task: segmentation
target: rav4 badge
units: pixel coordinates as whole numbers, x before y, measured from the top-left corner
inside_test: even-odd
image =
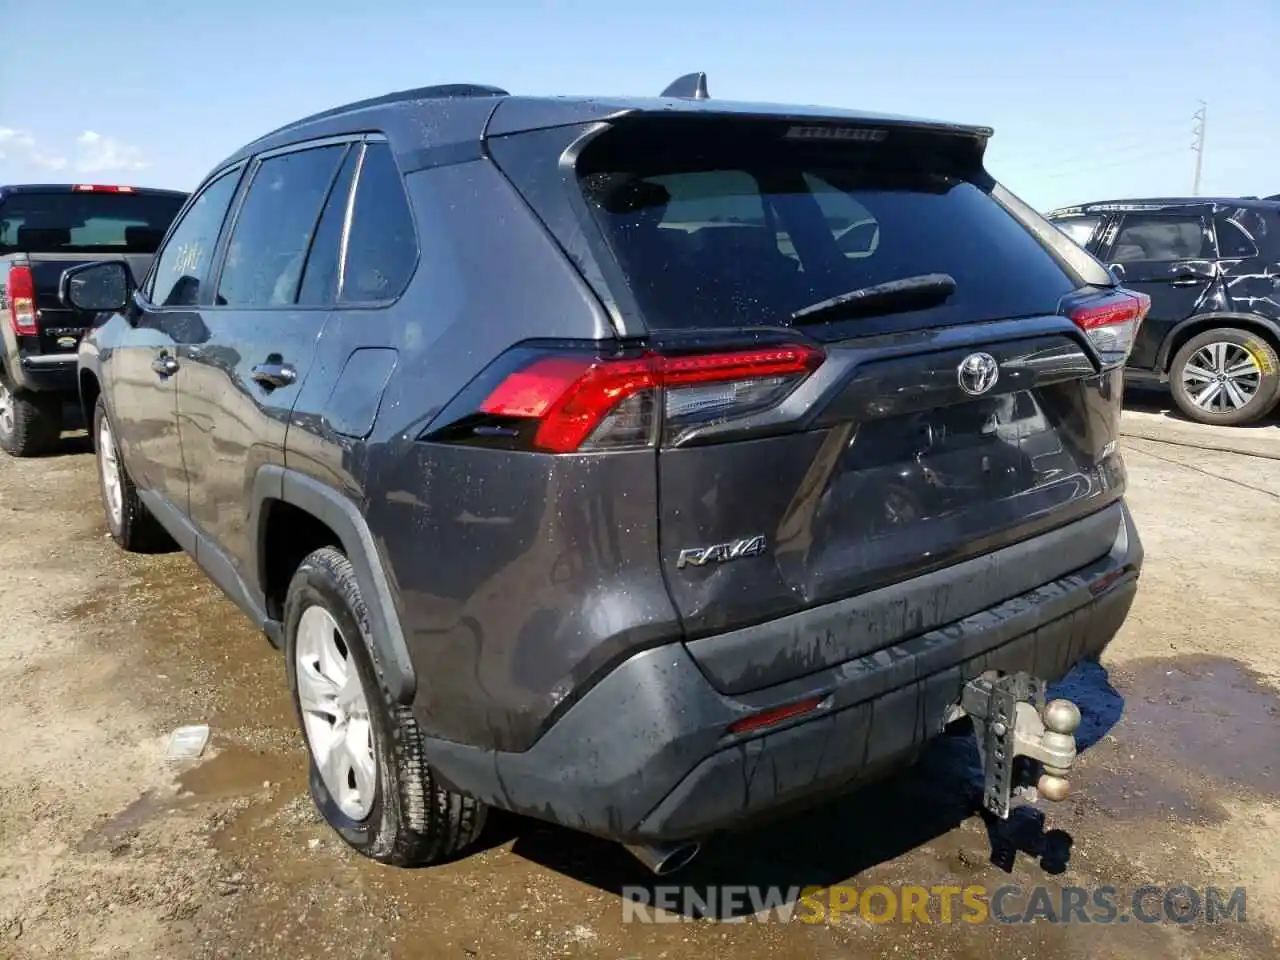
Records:
[[[761,555],[767,551],[767,541],[763,534],[751,537],[709,546],[688,548],[681,550],[677,560],[677,568],[682,569],[689,565],[702,566],[712,562],[716,563]]]

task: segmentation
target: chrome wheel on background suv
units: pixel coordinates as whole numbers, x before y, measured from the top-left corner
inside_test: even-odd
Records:
[[[1256,395],[1261,383],[1262,370],[1257,361],[1244,347],[1233,343],[1218,341],[1200,348],[1182,368],[1182,380],[1193,403],[1198,407],[1212,413],[1224,413],[1244,408]]]
[[[1183,414],[1195,421],[1208,424],[1241,426],[1252,423],[1266,416],[1275,406],[1280,394],[1280,363],[1275,348],[1254,333],[1239,329],[1223,328],[1203,332],[1187,341],[1176,354],[1169,370],[1170,387],[1176,405]]]

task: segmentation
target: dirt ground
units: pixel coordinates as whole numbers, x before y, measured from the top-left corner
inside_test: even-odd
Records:
[[[283,661],[184,556],[128,557],[105,534],[93,466],[83,434],[68,433],[61,455],[27,462],[0,457],[0,623],[0,769],[7,801],[0,827],[0,958],[445,958],[833,958],[837,957],[1180,958],[1275,957],[1280,944],[1280,588],[1280,425],[1233,431],[1201,429],[1151,408],[1127,412],[1124,447],[1147,563],[1135,610],[1101,666],[1077,671],[1068,691],[1086,706],[1085,750],[1070,799],[990,825],[963,801],[971,771],[961,741],[945,740],[912,773],[763,832],[710,844],[682,881],[689,884],[1021,886],[1137,888],[1145,884],[1246,887],[1245,923],[873,923],[855,913],[831,923],[695,921],[649,925],[624,922],[620,889],[654,881],[613,845],[514,818],[495,818],[478,854],[434,870],[398,871],[359,860],[316,818],[306,793],[303,750],[285,692]],[[169,731],[181,723],[210,723],[210,747],[194,767],[175,769],[162,756]]]

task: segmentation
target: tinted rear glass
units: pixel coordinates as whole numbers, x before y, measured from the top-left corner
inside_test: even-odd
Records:
[[[957,290],[944,304],[889,318],[857,320],[859,331],[942,325],[1051,313],[1075,284],[1058,262],[990,193],[990,180],[957,138],[915,135],[873,144],[787,141],[778,125],[708,122],[680,128],[636,121],[602,135],[585,151],[576,168],[588,202],[651,327],[659,329],[785,324],[796,309],[858,288],[922,274],[946,273],[956,280]]]
[[[154,253],[170,223],[184,202],[185,197],[101,192],[13,193],[0,204],[0,250],[20,250],[33,253],[82,252],[123,252]]]

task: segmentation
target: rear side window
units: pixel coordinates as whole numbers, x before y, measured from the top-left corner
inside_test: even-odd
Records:
[[[1170,261],[1213,258],[1215,254],[1211,235],[1203,218],[1197,217],[1139,214],[1129,214],[1124,217],[1115,240],[1110,259],[1115,262]]]
[[[217,304],[235,307],[258,307],[294,304],[313,235],[325,201],[348,146],[340,144],[307,149],[268,158],[259,165],[237,216],[219,281]]]
[[[193,306],[199,302],[202,285],[208,280],[212,257],[223,222],[239,181],[241,168],[220,175],[205,187],[174,229],[157,257],[148,286],[147,297],[154,304],[165,307]]]
[[[1075,217],[1061,220],[1053,221],[1056,226],[1076,243],[1083,247],[1087,245],[1101,221],[1101,217]]]
[[[1075,284],[1056,258],[983,186],[980,168],[964,173],[943,149],[809,143],[785,141],[774,125],[759,125],[759,133],[726,132],[719,122],[665,131],[651,123],[637,122],[604,134],[585,151],[577,169],[586,197],[650,327],[661,329],[787,324],[795,310],[851,290],[922,274],[946,273],[956,280],[957,290],[944,304],[897,316],[886,325],[921,327],[1051,313]],[[859,330],[885,325],[859,320]]]
[[[1258,248],[1251,234],[1242,221],[1255,218],[1242,216],[1248,211],[1238,211],[1234,217],[1222,216],[1217,218],[1216,227],[1219,256],[1224,259],[1250,258],[1258,255]]]
[[[77,252],[128,253],[154,253],[185,200],[185,196],[160,196],[148,194],[97,191],[93,192],[64,190],[60,192],[16,193],[9,196],[0,207],[0,253],[13,250],[35,253]]]
[[[339,301],[345,303],[376,302],[395,298],[404,290],[417,262],[418,249],[412,216],[401,176],[388,145],[384,143],[372,143],[367,146],[358,174],[352,219],[347,242],[347,255],[343,268]]]

